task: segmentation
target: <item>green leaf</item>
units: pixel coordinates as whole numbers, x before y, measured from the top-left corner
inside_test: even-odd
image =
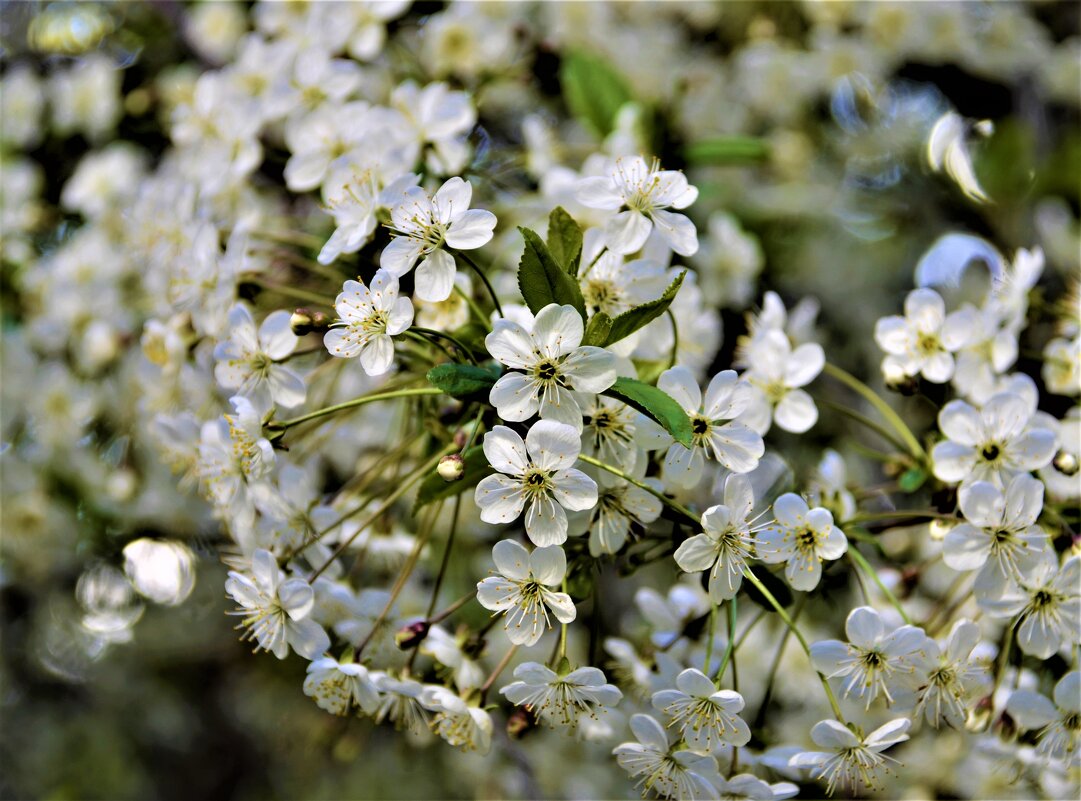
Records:
[[[426,376],[429,383],[454,398],[466,398],[479,395],[486,396],[500,375],[500,369],[494,365],[478,366],[453,363],[444,363],[429,370]]]
[[[432,502],[454,497],[473,488],[486,476],[494,472],[483,452],[483,446],[477,444],[463,454],[464,470],[461,480],[448,482],[434,471],[422,481],[414,505],[414,513],[422,507]]]
[[[585,328],[584,336],[581,344],[584,346],[589,346],[604,347],[613,323],[612,317],[603,312],[596,312],[589,320]]]
[[[519,265],[518,276],[519,287],[523,297],[531,311],[535,314],[551,303],[572,305],[585,320],[586,316],[584,299],[577,281],[559,266],[553,258],[547,246],[534,231],[523,227],[518,227],[525,241],[525,248]]]
[[[560,70],[560,82],[564,100],[572,115],[598,136],[603,138],[613,131],[617,114],[622,106],[634,99],[629,86],[622,76],[602,57],[585,51],[571,50],[563,55]]]
[[[578,273],[583,242],[583,237],[581,229],[575,220],[561,207],[557,207],[550,213],[547,240],[548,248],[555,261],[570,275],[576,277]]]
[[[670,306],[681,286],[687,271],[682,271],[659,298],[637,306],[617,316],[612,322],[612,328],[604,345],[610,345],[621,340],[651,322],[665,312]]]
[[[769,146],[764,140],[752,137],[729,136],[700,141],[687,145],[684,151],[684,156],[689,165],[705,165],[722,166],[755,163],[765,161],[769,156]]]
[[[686,413],[673,398],[658,388],[631,378],[618,377],[614,385],[600,394],[617,399],[648,416],[662,426],[679,442],[687,447],[693,447],[691,422]]]
[[[898,480],[898,485],[901,490],[906,493],[912,493],[917,491],[927,480],[929,476],[925,471],[919,468],[910,468],[901,475]]]

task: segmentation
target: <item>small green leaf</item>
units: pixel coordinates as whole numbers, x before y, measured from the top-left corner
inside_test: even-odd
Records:
[[[919,468],[910,468],[901,475],[898,480],[898,485],[901,490],[906,493],[912,493],[917,491],[928,480],[928,474],[923,470]]]
[[[434,501],[452,498],[475,487],[483,478],[494,471],[483,452],[483,446],[477,444],[463,454],[464,471],[460,480],[448,482],[434,471],[422,481],[414,505],[414,513],[422,507]]]
[[[769,146],[764,140],[752,137],[729,136],[700,141],[687,145],[683,153],[688,164],[722,166],[755,163],[765,161],[769,156]]]
[[[493,365],[479,366],[451,363],[444,363],[429,370],[426,376],[429,383],[454,398],[465,398],[482,395],[486,398],[488,393],[500,375],[500,369]]]
[[[629,86],[622,76],[603,57],[580,50],[571,50],[563,55],[560,70],[560,82],[564,100],[572,115],[602,139],[614,130],[616,117],[622,106],[634,99]]]
[[[525,248],[519,265],[518,276],[519,287],[523,297],[531,311],[535,314],[548,305],[554,303],[573,306],[585,320],[586,316],[584,299],[577,281],[559,266],[553,258],[547,246],[534,231],[523,227],[518,227],[525,241]]]
[[[612,328],[604,345],[610,345],[623,339],[651,322],[665,312],[670,306],[681,286],[687,271],[682,271],[673,281],[665,291],[660,298],[637,306],[617,316],[612,322]]]
[[[603,347],[605,344],[613,323],[612,318],[603,312],[596,312],[589,320],[585,328],[584,336],[581,344],[584,346],[590,346]]]
[[[576,221],[561,207],[557,207],[550,213],[547,240],[548,248],[555,261],[571,276],[577,276],[582,251],[583,237],[581,229]]]
[[[685,412],[673,398],[658,388],[634,379],[619,376],[614,385],[600,394],[617,399],[648,416],[662,426],[679,442],[689,448],[693,446],[691,421]]]

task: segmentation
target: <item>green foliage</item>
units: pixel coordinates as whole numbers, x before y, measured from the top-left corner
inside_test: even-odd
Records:
[[[605,344],[610,345],[623,339],[648,324],[665,312],[670,306],[681,286],[687,271],[683,271],[673,281],[665,291],[660,298],[641,304],[614,318]]]
[[[479,366],[451,363],[445,363],[432,368],[426,375],[428,381],[434,386],[454,398],[463,399],[480,396],[486,399],[489,391],[499,377],[501,371],[496,365]]]
[[[564,54],[560,70],[560,81],[564,100],[572,115],[599,137],[606,137],[614,128],[616,117],[622,106],[634,99],[630,88],[624,79],[603,57],[580,50],[572,50]]]
[[[586,326],[584,335],[582,345],[602,347],[606,345],[613,323],[612,317],[603,312],[596,312],[589,320]]]
[[[925,471],[919,468],[910,468],[901,475],[898,480],[898,485],[901,490],[907,493],[911,493],[915,492],[924,485],[929,476]]]
[[[556,262],[544,241],[533,231],[523,227],[519,227],[526,244],[519,264],[518,282],[521,293],[531,311],[535,314],[551,303],[573,306],[585,320],[586,316],[584,299],[577,281]]]
[[[696,166],[722,166],[758,163],[767,160],[769,156],[769,146],[764,140],[755,137],[727,136],[690,143],[684,150],[684,156],[688,164]]]
[[[550,213],[547,240],[548,248],[554,260],[572,277],[577,277],[583,244],[583,236],[580,226],[562,207],[557,207]]]
[[[475,487],[484,477],[494,472],[483,451],[483,445],[477,445],[472,447],[463,454],[464,471],[460,480],[448,482],[435,472],[426,477],[420,485],[412,513],[432,502],[452,498]]]
[[[692,431],[691,422],[686,413],[673,398],[663,391],[653,386],[631,378],[619,377],[613,386],[606,390],[601,394],[617,399],[648,416],[663,427],[679,442],[688,447],[692,447]]]

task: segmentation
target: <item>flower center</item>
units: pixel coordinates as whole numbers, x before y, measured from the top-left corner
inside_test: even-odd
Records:
[[[711,428],[711,423],[708,418],[700,415],[694,415],[691,420],[692,430],[692,436],[695,444],[699,446],[703,446],[708,439]]]
[[[601,279],[588,279],[583,288],[583,294],[587,305],[594,313],[602,311],[609,312],[619,303],[621,294],[617,288],[609,281]]]
[[[995,443],[991,443],[984,446],[981,452],[982,458],[987,462],[992,463],[998,459],[1001,453],[1000,447]]]

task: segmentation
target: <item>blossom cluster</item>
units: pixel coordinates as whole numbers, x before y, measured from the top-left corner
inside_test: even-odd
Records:
[[[1037,22],[1013,5],[986,10],[1007,45],[957,48],[950,21],[968,31],[970,9],[886,3],[804,9],[816,35],[804,50],[761,28],[721,77],[680,66],[687,88],[661,132],[664,65],[685,59],[675,45],[646,71],[620,42],[649,21],[672,33],[721,25],[710,10],[580,4],[459,4],[422,16],[405,1],[204,6],[185,12],[201,69],[158,77],[158,151],[110,135],[146,96],[121,95],[119,76],[101,53],[43,78],[28,63],[7,67],[2,80],[3,254],[25,308],[3,356],[33,378],[5,385],[4,476],[23,528],[4,556],[32,574],[51,530],[84,515],[122,528],[121,547],[83,570],[77,587],[84,647],[92,653],[131,639],[145,604],[180,605],[193,591],[197,535],[212,542],[240,637],[256,651],[308,663],[297,689],[320,711],[394,727],[416,748],[437,737],[461,753],[531,761],[556,775],[550,795],[776,799],[846,792],[921,792],[944,743],[962,777],[940,781],[958,798],[1009,792],[1072,798],[1081,772],[1081,428],[1081,319],[1076,264],[1034,238],[1004,255],[990,241],[958,231],[931,243],[883,314],[822,308],[811,295],[765,288],[763,244],[741,222],[713,169],[766,160],[775,173],[747,192],[746,209],[769,207],[772,189],[812,182],[800,160],[811,144],[786,128],[823,96],[852,140],[898,117],[936,190],[977,209],[995,199],[972,165],[980,124],[887,80],[896,63],[959,53],[964,67],[992,75],[1029,67],[1046,92],[1062,94],[1058,64],[1024,55],[1044,41]],[[82,136],[89,145],[50,208],[34,152],[51,117],[51,137]],[[546,113],[523,49],[559,53],[563,102]],[[62,515],[33,501],[69,480],[98,502]],[[847,154],[846,172],[881,181],[866,143]],[[827,334],[838,315],[872,370]],[[735,102],[736,120],[698,99],[711,87]],[[919,14],[936,17],[931,39],[913,33]],[[579,747],[608,767],[569,764]],[[614,32],[600,44],[579,15]]]

